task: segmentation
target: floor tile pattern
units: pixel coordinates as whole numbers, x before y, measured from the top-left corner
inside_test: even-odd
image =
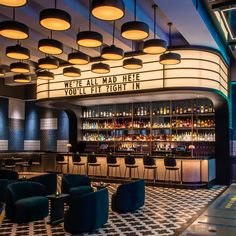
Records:
[[[213,199],[226,188],[223,186],[214,186],[210,189],[198,189],[194,190],[188,189],[179,189],[155,187],[148,186],[146,189],[146,193],[145,206],[136,212],[132,213],[120,214],[110,211],[108,221],[103,228],[99,229],[94,232],[87,233],[82,235],[105,236],[120,236],[163,235],[177,235],[188,225],[192,218],[197,216]],[[47,219],[27,224],[14,224],[5,219],[4,219],[0,225],[0,236],[31,236],[36,235],[45,236],[49,235],[56,236],[69,236],[69,234],[64,232],[63,223],[56,226],[51,226],[45,222],[49,221]],[[108,187],[110,197],[116,190],[117,186],[116,184],[112,184]]]

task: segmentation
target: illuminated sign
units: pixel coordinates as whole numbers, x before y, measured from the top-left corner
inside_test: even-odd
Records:
[[[111,67],[110,73],[103,75],[98,75],[91,72],[89,67],[92,65],[81,66],[82,76],[78,78],[74,79],[69,78],[62,75],[62,68],[55,72],[55,80],[45,81],[41,80],[37,80],[37,99],[60,98],[74,96],[86,96],[104,94],[112,94],[116,93],[155,90],[170,88],[182,88],[213,89],[218,91],[228,97],[228,69],[222,58],[217,54],[212,52],[186,49],[188,50],[178,50],[177,52],[181,54],[182,60],[180,64],[176,65],[163,67],[158,61],[158,56],[144,55],[136,56],[144,61],[143,68],[139,70],[132,72],[123,68],[122,65],[122,61],[114,62],[107,61]]]

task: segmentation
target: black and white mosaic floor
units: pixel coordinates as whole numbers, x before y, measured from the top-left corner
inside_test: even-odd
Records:
[[[192,218],[198,216],[203,209],[219,194],[226,188],[222,186],[215,186],[210,189],[198,189],[194,190],[153,187],[146,187],[146,193],[145,206],[136,212],[134,213],[120,214],[110,211],[108,221],[103,228],[90,233],[85,234],[83,235],[110,236],[125,236],[158,235],[179,235],[188,225],[191,222]],[[43,220],[27,224],[12,224],[2,216],[3,220],[0,226],[0,236],[30,236],[35,235],[46,236],[50,235],[55,236],[70,235],[65,233],[63,227],[63,223],[56,226],[52,226],[47,224],[48,219]],[[109,187],[109,195],[116,191],[117,185],[112,183]]]

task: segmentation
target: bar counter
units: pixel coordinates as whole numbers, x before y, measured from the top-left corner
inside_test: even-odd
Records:
[[[210,156],[198,157],[186,157],[176,156],[175,158],[180,171],[180,182],[188,184],[197,184],[208,183],[215,179],[215,158]],[[165,169],[163,156],[157,156],[153,155],[156,162],[157,170],[157,177],[156,182],[160,181],[164,181]],[[124,177],[125,169],[124,154],[115,154],[117,161],[121,168],[121,177],[118,170],[115,175],[113,170],[112,177],[130,178],[128,171]],[[101,164],[101,170],[102,174],[101,177],[107,177],[107,171],[106,154],[94,154],[97,158],[97,162]],[[143,155],[138,154],[133,156],[135,156],[136,164],[138,165],[139,175],[140,178],[143,178],[144,167],[143,162]],[[63,173],[72,172],[73,164],[72,160],[71,155],[65,154],[65,160],[69,160],[69,166],[63,166]],[[86,163],[86,174],[93,175],[91,167],[88,174],[87,159],[88,153],[81,153],[81,162]],[[148,180],[153,181],[153,171],[150,171]],[[134,175],[132,170],[132,178],[138,178],[137,172],[136,170]],[[170,180],[174,182],[174,173],[170,173]],[[74,173],[78,173],[78,169],[74,167]],[[100,178],[100,173],[98,169],[97,174]],[[56,168],[56,161],[54,161],[54,168]],[[83,167],[80,173],[84,174]],[[145,175],[145,179],[147,179],[147,175]],[[176,179],[178,182],[178,174]],[[45,160],[44,163],[48,163]]]

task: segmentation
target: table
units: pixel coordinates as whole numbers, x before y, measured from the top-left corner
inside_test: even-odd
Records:
[[[99,182],[101,183],[96,183],[91,186],[98,188],[96,189],[99,190],[104,188],[106,188],[111,185],[107,183],[103,183]]]
[[[69,194],[63,194],[55,195],[57,194],[52,194],[47,196],[46,197],[50,200],[51,206],[50,217],[50,221],[48,223],[52,225],[55,225],[60,223],[63,222],[64,218],[64,204],[67,197],[69,197]]]

